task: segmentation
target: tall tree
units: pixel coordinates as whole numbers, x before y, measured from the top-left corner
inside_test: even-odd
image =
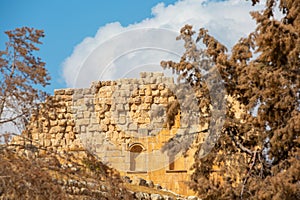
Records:
[[[195,158],[195,171],[192,177],[191,186],[203,199],[300,199],[300,66],[300,0],[267,0],[265,9],[261,12],[251,12],[252,17],[256,20],[257,26],[255,31],[245,38],[241,38],[236,45],[232,48],[231,53],[227,53],[227,48],[209,34],[207,30],[201,28],[195,41],[192,37],[195,33],[189,24],[181,29],[180,38],[185,40],[186,52],[179,63],[170,61],[162,62],[162,66],[174,69],[184,77],[186,81],[194,85],[196,90],[204,91],[201,80],[190,77],[202,77],[201,72],[195,71],[199,67],[194,61],[201,60],[201,55],[208,55],[212,60],[223,78],[227,93],[242,105],[243,115],[238,119],[232,104],[228,101],[227,108],[227,118],[220,138],[211,153],[203,159],[199,157],[199,151]],[[273,14],[277,5],[284,16],[280,19],[276,19]],[[202,42],[206,47],[204,53],[200,53],[199,48],[196,48],[198,42]],[[260,1],[252,0],[253,5]],[[209,98],[203,94],[201,98]]]
[[[43,43],[39,40],[44,37],[44,31],[26,27],[24,27],[5,32],[9,39],[6,44],[6,48],[4,51],[0,51],[0,127],[4,124],[11,123],[12,126],[22,127],[27,120],[33,109],[39,101],[44,100],[45,94],[41,89],[41,88],[46,86],[49,82],[50,78],[45,67],[45,63],[35,54],[40,49],[36,46]]]

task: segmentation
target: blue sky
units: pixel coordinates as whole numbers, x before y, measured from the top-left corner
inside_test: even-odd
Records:
[[[80,59],[87,57],[87,48],[89,53],[93,50],[89,45],[103,42],[100,38],[108,38],[108,34],[115,34],[133,27],[153,27],[157,28],[166,27],[175,31],[187,23],[204,25],[216,35],[221,41],[230,46],[242,36],[248,33],[255,26],[247,12],[251,9],[250,3],[245,1],[239,3],[235,0],[231,0],[223,2],[215,1],[208,1],[205,5],[204,0],[185,0],[178,2],[175,0],[149,0],[145,1],[137,0],[112,0],[108,1],[90,0],[83,1],[77,0],[30,0],[26,1],[22,0],[0,0],[0,48],[4,50],[4,44],[7,38],[3,31],[14,29],[18,27],[26,26],[44,30],[46,35],[40,48],[39,56],[46,62],[46,66],[52,78],[51,83],[46,89],[51,94],[55,88],[75,87],[71,80],[74,75],[72,72],[78,70],[74,64]],[[81,75],[87,77],[94,72],[87,68]],[[234,16],[232,8],[237,10]],[[240,26],[244,23],[244,27]]]
[[[71,54],[75,45],[88,36],[94,35],[99,27],[111,22],[118,21],[125,26],[129,24],[137,22],[143,19],[151,17],[151,8],[161,0],[142,1],[138,0],[131,0],[127,1],[119,0],[102,1],[96,0],[89,0],[85,1],[79,0],[53,0],[49,1],[43,0],[31,0],[27,1],[21,0],[0,0],[0,46],[3,51],[4,47],[4,41],[8,41],[4,31],[13,29],[24,26],[33,27],[37,29],[44,29],[46,37],[42,40],[43,44],[40,48],[40,56],[45,62],[52,78],[51,82],[51,86],[47,88],[48,92],[52,92],[54,88],[61,88],[66,86],[61,75],[61,64],[66,57]],[[174,3],[175,0],[162,1],[167,4]]]

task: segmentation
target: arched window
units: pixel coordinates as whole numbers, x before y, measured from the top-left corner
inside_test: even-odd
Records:
[[[146,171],[146,159],[145,155],[142,154],[142,152],[144,149],[142,145],[140,144],[134,144],[129,148],[130,154],[130,171]]]

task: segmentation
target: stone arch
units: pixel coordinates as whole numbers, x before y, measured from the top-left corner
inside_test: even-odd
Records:
[[[140,143],[135,143],[129,146],[130,158],[130,171],[146,171],[146,158],[144,153],[142,153],[145,149],[143,145]]]

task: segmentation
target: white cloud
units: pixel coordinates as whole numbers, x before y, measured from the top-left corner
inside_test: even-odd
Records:
[[[92,81],[100,79],[115,79],[125,77],[136,77],[139,71],[156,71],[161,70],[159,64],[161,60],[178,60],[183,51],[182,42],[174,40],[181,27],[187,24],[193,25],[196,31],[201,27],[207,28],[210,34],[214,36],[221,42],[230,47],[241,37],[245,36],[250,32],[254,30],[255,23],[251,18],[249,11],[256,9],[262,9],[261,6],[252,7],[250,1],[230,0],[222,2],[211,2],[203,0],[183,0],[175,3],[176,4],[166,6],[162,3],[157,4],[152,10],[152,18],[148,18],[140,22],[124,27],[117,22],[108,24],[99,28],[94,37],[88,37],[75,47],[72,55],[65,59],[63,66],[63,75],[68,87],[88,87]]]

